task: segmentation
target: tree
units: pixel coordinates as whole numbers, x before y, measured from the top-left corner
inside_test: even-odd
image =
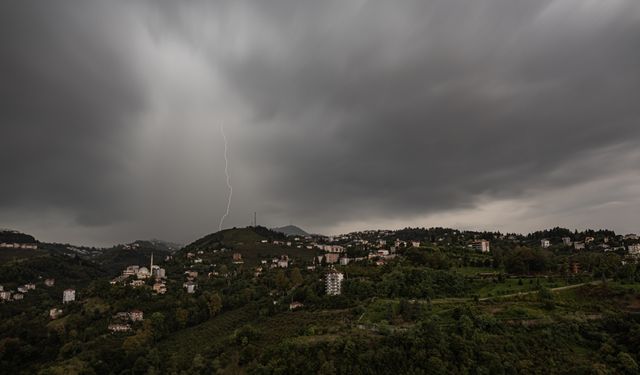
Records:
[[[625,352],[621,352],[617,355],[617,359],[624,372],[630,374],[637,374],[638,372],[639,367],[635,360],[632,357],[632,356]]]
[[[301,273],[299,268],[296,267],[291,270],[290,279],[291,279],[291,283],[295,286],[301,285],[302,284],[304,280]]]
[[[187,310],[183,308],[177,308],[175,314],[175,316],[176,320],[181,328],[184,328],[188,322],[189,314],[188,310]]]
[[[543,304],[544,308],[548,310],[551,310],[555,308],[555,303],[553,294],[550,289],[546,288],[542,286],[539,286],[538,293],[538,297],[539,301]]]
[[[286,290],[289,284],[289,280],[285,274],[283,270],[278,270],[278,271],[275,276],[275,283],[277,288],[281,290]]]
[[[218,293],[217,292],[211,293],[209,292],[205,292],[204,295],[207,301],[208,310],[209,312],[209,316],[212,317],[216,316],[221,310],[223,305],[222,303],[222,299]]]
[[[160,339],[164,335],[165,331],[165,315],[160,312],[154,312],[150,318],[150,327],[153,336],[156,341]]]

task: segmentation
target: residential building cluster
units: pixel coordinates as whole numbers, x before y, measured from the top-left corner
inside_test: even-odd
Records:
[[[166,293],[166,270],[158,265],[154,264],[154,255],[152,252],[150,259],[150,263],[149,268],[137,265],[129,265],[123,270],[121,275],[111,280],[111,285],[120,284],[125,284],[131,278],[135,278],[127,283],[134,288],[145,286],[148,279],[154,279],[153,291],[158,294],[162,294]]]
[[[8,248],[19,249],[32,250],[36,250],[38,247],[36,243],[9,243],[4,242],[0,243],[0,248]]]
[[[15,291],[13,290],[5,290],[3,285],[0,285],[0,301],[6,301],[6,302],[22,300],[24,299],[25,295],[31,291],[36,289],[36,284],[32,282],[23,285],[17,286]],[[44,284],[45,286],[50,287],[54,285],[55,281],[54,279],[45,279]]]

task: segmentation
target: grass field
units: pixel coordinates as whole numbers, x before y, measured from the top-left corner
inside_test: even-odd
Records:
[[[537,290],[539,285],[540,285],[546,288],[556,288],[570,285],[563,279],[555,279],[552,281],[543,278],[539,279],[513,279],[509,278],[504,280],[504,282],[494,282],[491,280],[477,280],[473,282],[476,288],[475,294],[482,298],[485,297],[490,297],[521,292],[525,292]]]
[[[488,267],[460,267],[458,268],[451,268],[451,271],[460,274],[464,276],[475,276],[479,274],[497,273],[499,272],[495,269]]]

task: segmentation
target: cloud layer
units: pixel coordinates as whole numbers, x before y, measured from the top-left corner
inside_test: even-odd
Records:
[[[0,225],[33,231],[48,239],[103,244],[150,236],[186,241],[213,230],[226,205],[220,125],[223,120],[230,140],[231,170],[235,199],[228,223],[246,226],[255,210],[264,224],[277,226],[291,220],[314,231],[337,232],[370,226],[439,225],[522,231],[558,225],[607,227],[622,231],[634,231],[640,202],[640,156],[640,110],[636,107],[640,89],[640,5],[635,1],[515,0],[447,1],[375,2],[371,1],[174,2],[57,3],[34,7],[19,2],[0,5],[0,130],[0,155],[5,177],[0,185]]]

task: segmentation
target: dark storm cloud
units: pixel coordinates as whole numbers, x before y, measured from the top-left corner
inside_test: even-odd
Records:
[[[127,176],[122,173],[127,157],[126,131],[133,117],[141,107],[141,94],[136,86],[136,80],[126,66],[124,43],[126,35],[120,34],[117,28],[122,18],[109,7],[81,2],[65,2],[45,4],[36,2],[5,2],[0,7],[0,155],[3,177],[0,186],[0,210],[17,209],[33,211],[35,215],[48,209],[70,211],[82,225],[100,224],[121,218]]]
[[[638,175],[640,63],[640,3],[632,0],[512,0],[376,2],[363,1],[92,2],[60,2],[30,6],[24,2],[8,2],[0,5],[0,157],[6,177],[0,186],[0,220],[11,222],[6,212],[47,209],[74,218],[80,226],[103,227],[102,239],[161,232],[170,239],[189,240],[194,234],[213,230],[226,196],[220,153],[218,121],[227,120],[231,147],[232,181],[236,183],[230,225],[242,225],[255,209],[275,226],[290,218],[315,230],[348,228],[348,222],[383,223],[385,219],[405,218],[414,225],[425,225],[412,219],[508,200],[522,205],[539,195],[545,203],[524,213],[543,217],[547,227],[560,218],[572,224],[592,208],[639,201],[632,191]],[[553,196],[557,193],[577,192],[568,200]],[[628,216],[604,225],[627,225]],[[562,212],[542,211],[548,206],[562,207]],[[598,186],[607,186],[608,194],[596,194]],[[601,215],[615,218],[615,206]],[[614,190],[617,182],[628,184],[626,189]]]
[[[226,65],[229,78],[256,111],[255,124],[276,123],[279,129],[268,144],[271,151],[258,149],[267,157],[264,164],[279,167],[270,191],[287,211],[297,211],[302,215],[315,215],[317,221],[351,219],[363,214],[388,215],[418,214],[472,205],[479,196],[514,197],[531,188],[550,188],[575,184],[617,171],[615,165],[593,165],[586,171],[571,166],[597,149],[627,142],[623,152],[637,148],[640,132],[637,103],[640,85],[639,6],[636,2],[520,1],[486,1],[472,2],[431,1],[396,4],[365,2],[358,10],[325,13],[297,2],[288,2],[282,13],[263,12],[281,40],[270,55],[262,50],[241,59],[230,59]],[[557,169],[564,171],[560,176],[550,176]]]

